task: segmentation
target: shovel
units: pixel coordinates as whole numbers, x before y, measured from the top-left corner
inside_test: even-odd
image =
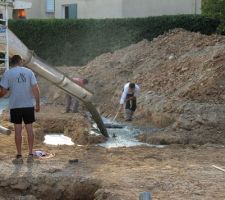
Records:
[[[112,121],[113,122],[114,122],[118,115],[120,111],[120,109],[116,114]]]
[[[121,108],[119,108],[115,116],[112,121],[113,122],[114,122],[120,112]]]

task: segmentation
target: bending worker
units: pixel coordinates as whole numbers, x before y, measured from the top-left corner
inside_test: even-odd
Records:
[[[125,120],[128,121],[132,121],[132,118],[137,106],[137,95],[138,95],[140,91],[140,87],[137,84],[129,82],[125,84],[123,90],[120,100],[120,109],[121,111],[124,106],[125,110]]]

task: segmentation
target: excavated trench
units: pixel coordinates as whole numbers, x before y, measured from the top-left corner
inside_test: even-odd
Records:
[[[127,124],[123,124],[115,122],[113,122],[109,119],[103,117],[103,121],[106,126],[109,135],[108,139],[104,137],[97,128],[97,124],[92,124],[92,128],[90,127],[88,132],[77,133],[77,126],[69,126],[69,130],[61,125],[67,123],[63,120],[55,119],[51,119],[47,121],[41,123],[42,126],[41,131],[34,137],[41,143],[45,143],[50,144],[57,145],[57,141],[58,139],[58,144],[63,143],[63,138],[65,135],[68,139],[72,139],[72,142],[78,145],[85,145],[90,144],[94,145],[95,144],[107,148],[128,147],[141,145],[159,147],[163,147],[163,145],[152,145],[138,141],[137,136],[140,135],[141,131]],[[149,128],[148,132],[152,132],[156,130],[153,128]],[[46,139],[46,138],[48,137],[48,143]],[[70,143],[66,145],[71,145]],[[76,119],[73,123],[75,123]]]
[[[45,200],[94,200],[96,191],[100,188],[100,181],[92,180],[88,178],[80,177],[69,176],[64,174],[66,172],[62,172],[58,171],[60,172],[53,173],[46,175],[40,175],[36,177],[28,176],[17,177],[16,175],[11,177],[5,178],[1,178],[0,185],[0,199],[3,200],[34,200],[38,199]]]

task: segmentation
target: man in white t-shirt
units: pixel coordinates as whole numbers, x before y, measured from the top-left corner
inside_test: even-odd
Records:
[[[126,121],[132,121],[132,118],[137,106],[137,97],[140,91],[140,87],[137,84],[128,82],[128,83],[125,84],[123,90],[120,100],[120,109],[121,111],[124,106],[125,110],[125,115]]]
[[[29,153],[29,158],[33,156],[33,151],[32,153],[34,137],[33,132],[33,128],[32,124],[35,120],[35,116],[34,111],[39,112],[40,108],[40,94],[38,85],[34,73],[29,69],[22,66],[23,62],[22,58],[18,55],[14,55],[11,60],[12,64],[12,68],[11,68],[4,73],[0,83],[0,97],[4,96],[9,90],[10,94],[9,99],[10,119],[10,122],[14,123],[15,135],[15,141],[17,150],[17,154],[16,159],[22,159],[21,144],[22,146],[22,134],[21,136],[22,128],[22,122],[24,122],[28,137]]]

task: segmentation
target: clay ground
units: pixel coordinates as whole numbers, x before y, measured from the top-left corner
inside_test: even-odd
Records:
[[[90,193],[90,197],[83,197],[83,199],[121,199],[134,200],[138,199],[139,193],[145,191],[150,191],[152,195],[153,199],[212,199],[225,199],[225,195],[224,191],[225,185],[224,179],[225,173],[211,166],[215,165],[220,167],[225,165],[225,148],[221,145],[213,145],[207,144],[202,146],[196,145],[170,145],[164,148],[155,148],[142,146],[126,148],[127,147],[107,149],[99,146],[91,145],[59,146],[57,147],[44,145],[36,140],[35,149],[41,149],[56,155],[52,158],[42,160],[38,159],[31,165],[26,163],[27,144],[25,136],[23,142],[24,164],[20,166],[11,164],[15,154],[14,139],[14,134],[8,136],[0,135],[1,140],[0,147],[1,151],[0,156],[0,164],[1,168],[0,177],[1,192],[7,191],[7,194],[3,193],[2,199],[16,199],[20,197],[26,198],[49,199],[68,199],[62,197],[61,194],[74,195],[72,199],[80,199],[83,193],[88,194],[86,190],[94,184],[98,186]],[[72,179],[78,181],[75,185],[85,182],[87,188],[83,188],[80,192],[74,189],[66,193],[66,187]],[[63,107],[57,107],[56,112],[52,109],[51,118],[56,118],[60,121],[66,118],[66,114],[60,115],[60,111],[63,111]],[[79,159],[78,163],[69,164],[69,159]],[[45,107],[42,114],[48,118]],[[58,126],[51,122],[51,127]]]

